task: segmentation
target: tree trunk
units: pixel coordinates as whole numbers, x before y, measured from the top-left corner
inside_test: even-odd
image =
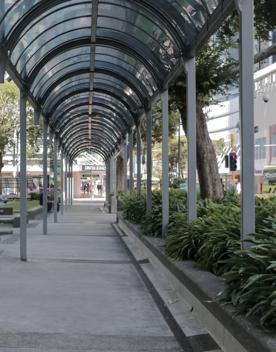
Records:
[[[116,166],[117,164],[117,171],[116,169],[117,177],[117,191],[122,191],[124,188],[124,162],[122,157],[120,156],[118,156]]]
[[[0,153],[0,195],[2,195],[2,169],[4,165],[3,164],[3,155],[4,154]]]
[[[207,125],[206,119],[205,115],[203,111],[203,106],[200,101],[197,101],[197,168],[200,186],[200,191],[202,199],[221,199],[223,196],[223,190],[221,182],[217,163],[217,159],[215,149],[209,135]],[[181,105],[180,109],[182,122],[185,133],[187,133],[186,106]]]

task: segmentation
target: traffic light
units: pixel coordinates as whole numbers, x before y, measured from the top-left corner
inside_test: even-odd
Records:
[[[238,158],[236,153],[235,152],[231,152],[233,153],[230,153],[229,157],[230,165],[230,171],[236,171],[237,169],[237,158]]]
[[[225,168],[229,168],[229,155],[227,155],[229,154],[225,155],[225,160],[224,158],[225,164]]]

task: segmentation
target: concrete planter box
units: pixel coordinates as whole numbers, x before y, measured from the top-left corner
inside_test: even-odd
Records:
[[[254,325],[254,322],[249,320],[242,316],[235,316],[233,307],[224,305],[218,301],[218,294],[223,290],[224,286],[223,279],[208,272],[197,269],[194,262],[190,261],[174,261],[165,254],[164,243],[162,239],[143,236],[141,232],[140,227],[127,221],[119,213],[118,218],[118,226],[125,234],[134,239],[136,243],[153,264],[157,266],[166,276],[172,285],[194,309],[195,314],[222,348],[227,352],[276,352],[276,335],[272,332],[267,332]]]
[[[39,206],[38,207],[28,210],[27,218],[27,222],[28,224],[29,220],[33,220],[40,216],[42,213],[42,208],[43,207]],[[14,217],[11,221],[13,225],[14,228],[19,228],[20,226],[20,212],[16,212]]]
[[[38,206],[38,207],[32,209],[28,211],[29,219],[31,220],[35,219],[42,214],[42,206]]]

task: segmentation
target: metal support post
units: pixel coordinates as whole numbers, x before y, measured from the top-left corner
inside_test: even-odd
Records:
[[[66,157],[65,160],[65,185],[64,183],[65,189],[65,209],[67,209],[68,203],[68,161]]]
[[[105,186],[106,192],[106,202],[109,202],[110,186],[110,160],[109,160],[107,161],[106,162],[106,188]]]
[[[129,168],[130,174],[129,187],[130,191],[133,191],[134,187],[134,175],[133,170],[134,166],[133,161],[133,131],[131,130],[129,134]]]
[[[123,188],[124,192],[127,192],[128,188],[128,176],[127,172],[128,156],[128,137],[126,137],[123,143],[123,158],[124,176],[124,181]]]
[[[191,223],[195,221],[197,216],[197,209],[196,205],[197,199],[196,180],[197,160],[197,144],[196,139],[197,137],[196,130],[196,67],[195,58],[192,58],[185,63],[185,67],[187,80],[187,130],[188,152],[188,196],[187,200],[188,210],[188,223]]]
[[[169,117],[168,94],[168,89],[161,94],[162,112],[162,235],[164,238],[168,230],[169,220]]]
[[[147,128],[146,143],[147,141],[147,214],[150,215],[152,210],[152,113],[150,109],[146,114]]]
[[[57,211],[58,205],[58,185],[57,168],[57,140],[55,136],[54,138],[54,159],[53,163],[54,169],[54,223],[57,223],[58,221],[58,213],[57,215],[58,209]]]
[[[137,147],[137,193],[140,194],[141,192],[141,135],[140,128],[139,124],[136,128]]]
[[[4,83],[5,79],[6,64],[6,60],[3,54],[1,54],[1,46],[0,48],[0,84],[3,83]],[[1,36],[0,38],[1,40]]]
[[[5,19],[3,19],[3,15],[5,14],[5,0],[1,0],[0,3],[0,44],[2,40],[3,40],[5,32]],[[6,60],[3,54],[2,49],[0,46],[0,84],[3,83],[4,83],[5,77],[6,64]]]
[[[26,92],[21,90],[20,93],[20,258],[23,262],[27,260],[27,177],[26,173],[27,169],[26,166],[27,162],[26,153],[26,108],[27,96]]]
[[[116,163],[117,165],[116,159],[113,155],[110,160],[110,191],[112,195],[111,198],[111,213],[116,213],[117,211],[117,180]]]
[[[46,235],[47,233],[47,223],[48,203],[48,196],[47,198],[48,192],[48,176],[47,172],[48,160],[48,145],[47,141],[48,135],[48,127],[47,123],[44,118],[43,121],[43,234]]]
[[[70,204],[72,207],[73,203],[73,162],[71,162],[70,165]]]
[[[64,213],[64,164],[64,157],[63,152],[61,149],[60,158],[60,172],[61,186],[60,203],[60,210],[62,216]]]
[[[35,109],[34,112],[34,124],[37,128],[39,126],[40,114],[40,113],[39,109]]]
[[[68,207],[70,207],[70,198],[71,200],[70,191],[71,193],[70,180],[71,177],[70,172],[70,161],[68,160],[67,159],[68,171],[67,183],[68,189]]]
[[[242,204],[241,241],[247,240],[249,235],[255,233],[255,171],[254,126],[254,51],[253,47],[254,41],[254,0],[240,0],[238,3],[239,6],[241,27],[240,40],[240,100],[241,152],[241,184],[242,188],[241,199]],[[246,247],[248,245],[242,245]]]
[[[115,197],[117,193],[116,185],[117,183],[116,174],[116,160],[114,156],[110,158],[110,191]]]

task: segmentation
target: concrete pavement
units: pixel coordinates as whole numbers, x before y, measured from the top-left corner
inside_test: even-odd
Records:
[[[60,351],[123,352],[147,352],[156,351],[171,352],[190,351],[189,346],[180,346],[156,302],[138,271],[133,259],[112,226],[116,216],[104,213],[100,202],[80,202],[69,208],[56,225],[49,217],[49,235],[41,236],[42,228],[39,221],[31,222],[28,229],[28,263],[19,262],[19,236],[17,231],[13,235],[0,237],[0,352],[29,352],[33,351],[50,352]],[[183,324],[192,327],[192,336],[202,332],[202,328],[189,315],[188,320]],[[201,348],[195,350],[195,352],[215,350],[213,348]],[[151,270],[149,262],[146,269]]]
[[[30,226],[28,233],[28,263],[18,261],[19,243],[17,234],[1,239],[0,248],[0,351],[106,351],[182,351],[131,262],[117,235],[111,226],[115,216],[102,213],[100,202],[89,205],[82,204],[72,207],[60,219],[58,224],[50,223],[48,236],[41,236],[41,224]]]

